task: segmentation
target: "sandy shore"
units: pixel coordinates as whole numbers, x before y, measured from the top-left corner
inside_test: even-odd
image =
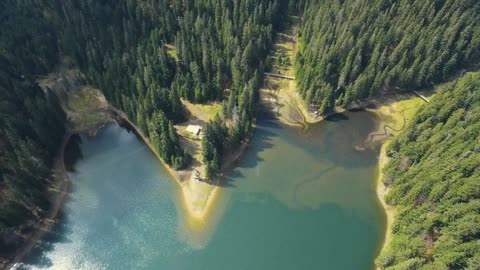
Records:
[[[296,80],[287,80],[269,77],[265,79],[265,85],[261,92],[261,103],[267,111],[272,112],[279,121],[285,124],[304,128],[311,124],[317,123],[323,120],[331,114],[340,113],[354,109],[365,109],[375,114],[380,122],[378,129],[370,134],[365,142],[363,147],[370,147],[375,145],[382,144],[381,150],[378,159],[378,172],[375,184],[376,193],[381,204],[386,214],[386,230],[382,247],[379,254],[390,244],[392,234],[391,230],[395,214],[395,208],[389,205],[385,201],[385,197],[388,192],[388,188],[383,184],[383,169],[388,162],[388,158],[386,155],[386,149],[392,138],[400,132],[409,122],[424,102],[412,93],[395,94],[379,97],[370,98],[365,100],[354,102],[346,108],[335,107],[335,112],[322,116],[318,116],[308,110],[308,106],[300,96],[296,90]],[[293,63],[296,49],[296,26],[294,25],[278,38],[274,46],[274,56],[275,50],[282,51],[286,50],[288,55]],[[272,72],[277,73],[294,76],[295,72],[293,66],[288,66],[274,65]],[[284,39],[283,35],[290,37],[290,39]],[[431,95],[431,93],[426,93],[426,95]]]
[[[305,103],[298,93],[296,91],[295,81],[287,81],[282,79],[272,78],[265,78],[265,88],[260,90],[260,103],[266,110],[274,114],[277,119],[284,124],[296,127],[304,127],[309,124],[313,124],[321,121],[324,118],[315,116],[307,110]]]
[[[383,244],[379,252],[379,256],[389,245],[392,238],[392,226],[396,212],[394,207],[385,203],[385,197],[389,191],[388,187],[384,185],[383,179],[384,177],[383,170],[389,160],[387,156],[386,149],[393,138],[410,123],[419,109],[424,103],[421,99],[411,94],[404,94],[388,97],[388,96],[367,101],[365,108],[371,108],[367,110],[376,114],[380,123],[379,130],[373,132],[368,140],[371,142],[378,140],[382,140],[382,145],[378,159],[378,172],[376,182],[376,193],[381,204],[386,214],[386,229]],[[373,136],[377,136],[377,139],[373,139]]]
[[[377,98],[371,98],[360,102],[356,102],[345,108],[336,108],[332,114],[344,112],[351,109],[365,109],[376,114],[380,122],[379,129],[371,134],[365,143],[365,148],[377,143],[382,142],[382,146],[380,154],[378,158],[378,175],[376,181],[376,193],[381,204],[386,214],[386,229],[384,241],[381,252],[389,245],[391,238],[391,227],[394,221],[395,209],[391,206],[387,205],[384,198],[389,189],[383,184],[383,169],[388,161],[386,154],[386,148],[392,137],[397,134],[399,130],[403,129],[411,117],[422,103],[418,98],[411,94],[407,94],[386,96]],[[285,124],[304,128],[310,124],[317,123],[325,119],[328,115],[320,117],[312,113],[308,110],[307,106],[296,90],[296,81],[273,78],[266,78],[265,82],[265,86],[261,91],[261,103],[267,111],[272,112],[279,121]],[[275,45],[275,49],[287,49],[292,62],[296,51],[296,31],[294,25],[286,34],[293,38],[287,43],[281,36]],[[293,76],[295,72],[292,66],[286,67],[278,66],[274,66],[275,73],[281,73]],[[409,113],[404,113],[409,109]]]
[[[296,88],[296,80],[289,80],[272,77],[265,77],[264,87],[260,91],[260,104],[269,112],[273,113],[278,120],[284,124],[296,127],[304,127],[309,124],[313,124],[322,121],[323,118],[312,113],[308,109],[307,105],[298,92]],[[290,63],[294,63],[297,49],[297,42],[298,24],[300,23],[297,18],[292,16],[294,23],[282,32],[277,35],[271,55],[274,58],[278,57],[285,58],[289,58]],[[275,62],[270,72],[295,77],[295,70],[293,64],[286,64],[279,62]]]
[[[64,151],[69,139],[72,134],[83,133],[94,136],[100,128],[114,121],[127,124],[152,152],[177,183],[179,188],[179,206],[186,212],[183,216],[187,219],[187,223],[196,231],[202,231],[207,230],[211,220],[218,220],[216,216],[222,207],[214,207],[222,189],[219,184],[222,176],[215,181],[199,181],[195,179],[194,172],[198,170],[201,174],[205,176],[205,167],[199,162],[185,170],[179,171],[174,170],[162,160],[147,137],[128,119],[124,113],[109,105],[102,93],[97,89],[83,85],[81,79],[83,75],[76,69],[68,68],[64,63],[59,66],[58,70],[44,77],[39,78],[38,82],[41,86],[53,89],[60,99],[62,107],[67,114],[68,122],[67,127],[68,133],[65,137],[53,168],[54,178],[51,189],[55,191],[51,197],[52,205],[45,217],[40,220],[29,235],[24,235],[25,241],[16,252],[14,258],[6,259],[0,269],[8,269],[28,255],[35,246],[53,227],[68,195],[69,181],[64,162]],[[230,169],[248,146],[248,141],[236,151],[226,155],[221,171],[223,173]],[[59,80],[62,74],[68,79],[68,84],[63,80]]]
[[[385,201],[385,197],[389,190],[384,184],[383,181],[384,174],[383,173],[383,169],[388,162],[388,158],[386,155],[386,149],[390,141],[386,141],[388,142],[383,143],[378,160],[378,175],[376,181],[376,192],[379,200],[386,214],[386,229],[384,241],[381,250],[382,251],[388,246],[391,240],[391,231],[392,225],[394,221],[395,211],[395,207],[388,205]]]
[[[106,123],[115,119],[128,124],[157,158],[173,178],[179,187],[182,208],[186,210],[186,216],[192,223],[205,225],[208,221],[221,192],[222,188],[218,184],[218,180],[212,184],[196,180],[193,173],[197,170],[204,175],[204,165],[191,166],[188,170],[176,171],[162,160],[147,137],[129,120],[124,113],[108,105],[103,95],[99,99],[92,90],[86,97],[80,96],[79,100],[71,99],[64,103],[64,107],[68,112],[70,109],[69,120],[73,122],[71,129],[76,132],[88,129],[90,124]],[[304,127],[308,125],[322,121],[325,117],[318,117],[309,111],[305,103],[296,90],[296,82],[277,79],[267,78],[265,88],[261,90],[261,103],[269,112],[273,112],[280,122],[288,125]],[[340,113],[350,108],[367,108],[378,115],[383,125],[382,129],[387,137],[396,134],[397,130],[401,130],[410,119],[404,112],[408,110],[412,116],[422,102],[409,102],[416,97],[409,94],[401,96],[394,96],[371,99],[354,104],[348,108],[337,108],[335,113]],[[30,253],[33,248],[52,228],[68,194],[68,175],[65,168],[63,156],[64,149],[70,136],[68,135],[64,140],[54,168],[55,174],[54,186],[56,191],[52,200],[52,206],[45,218],[40,221],[26,242],[17,252],[11,264],[5,265],[6,270]],[[382,250],[387,247],[391,239],[391,226],[394,220],[395,209],[385,203],[384,198],[388,191],[383,182],[383,175],[382,170],[388,161],[385,150],[389,142],[388,140],[383,143],[378,161],[379,170],[376,182],[376,193],[386,213],[387,219],[387,229]],[[240,157],[248,146],[246,141],[238,150],[227,155],[222,166],[222,172],[229,170]],[[289,56],[293,58],[296,47],[296,43],[291,44],[281,44],[277,46],[287,46],[289,50]],[[290,75],[294,72],[292,66],[282,72]],[[291,37],[295,37],[295,29],[285,34]],[[387,132],[386,125],[391,127]],[[95,114],[91,115],[92,109]],[[85,120],[85,115],[89,116]]]
[[[221,190],[221,187],[217,184],[221,180],[221,176],[215,181],[210,183],[196,180],[194,172],[198,170],[203,176],[205,169],[203,165],[199,165],[191,167],[187,170],[177,171],[172,168],[162,160],[147,137],[119,110],[112,108],[115,113],[120,116],[120,120],[126,122],[149,148],[169,173],[178,185],[181,191],[182,203],[187,213],[187,217],[190,219],[194,219],[192,223],[206,223]],[[248,143],[244,143],[239,149],[233,153],[228,154],[224,160],[221,172],[223,173],[230,169],[234,162],[238,160],[248,145]]]
[[[184,171],[178,172],[173,169],[164,162],[156,152],[150,142],[133,123],[128,120],[123,113],[111,107],[111,118],[100,126],[89,131],[84,129],[83,132],[94,136],[99,129],[109,123],[115,120],[128,124],[157,158],[179,186],[181,191],[183,208],[186,210],[188,219],[193,219],[195,225],[199,221],[203,224],[207,219],[219,194],[221,187],[197,181],[193,178],[193,170],[202,168],[194,167]],[[64,162],[64,152],[67,144],[72,133],[70,132],[65,136],[54,166],[54,181],[50,189],[54,191],[51,199],[52,205],[47,214],[36,224],[32,233],[24,236],[26,240],[18,250],[13,258],[5,264],[0,266],[0,269],[9,269],[26,257],[41,240],[51,231],[52,227],[56,224],[58,216],[62,209],[69,192],[69,181]],[[237,153],[236,157],[228,164],[232,164],[242,153]],[[242,151],[247,147],[242,146]],[[224,166],[226,170],[229,166]]]
[[[192,217],[196,217],[200,218],[205,211],[201,211],[206,207],[196,207],[196,204],[194,202],[199,200],[198,198],[194,199],[191,193],[191,184],[189,183],[193,176],[193,171],[198,168],[191,168],[187,170],[180,172],[176,171],[163,161],[153,146],[150,141],[134,123],[129,120],[124,113],[117,109],[111,108],[118,116],[118,120],[126,123],[152,152],[167,171],[179,186],[182,191],[183,201],[189,213]],[[208,195],[205,199],[206,202],[208,202]],[[209,194],[213,192],[209,192]]]

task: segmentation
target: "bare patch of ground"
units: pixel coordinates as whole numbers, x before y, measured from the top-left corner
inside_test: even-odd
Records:
[[[86,85],[86,80],[84,75],[76,68],[70,62],[69,58],[64,58],[60,64],[55,69],[52,73],[38,78],[37,82],[43,90],[49,89],[57,95],[63,109],[67,115],[67,127],[71,133],[85,133],[94,134],[98,128],[102,126],[106,123],[112,121],[112,115],[109,109],[109,105],[101,91],[91,86]]]
[[[204,122],[209,122],[209,121],[214,119],[217,114],[221,114],[222,110],[222,104],[219,102],[210,102],[206,104],[195,104],[183,99],[182,98],[182,103],[187,110],[190,115],[190,118],[195,118]]]
[[[379,127],[377,131],[371,133],[364,145],[370,146],[376,143],[382,143],[381,149],[378,159],[378,168],[376,184],[376,192],[379,200],[386,214],[386,225],[387,227],[383,244],[381,250],[382,252],[389,244],[392,237],[392,226],[396,212],[394,207],[389,205],[385,201],[385,197],[389,190],[388,186],[384,183],[384,178],[383,169],[388,162],[388,158],[386,154],[386,150],[392,138],[404,129],[412,120],[418,111],[425,103],[422,99],[412,94],[403,94],[405,95],[386,97],[372,101],[369,111],[375,113],[380,121]],[[422,94],[431,97],[434,92],[430,91],[423,91]]]
[[[64,151],[71,134],[80,133],[85,133],[94,134],[100,127],[113,120],[113,115],[105,98],[99,90],[85,85],[86,80],[84,76],[78,69],[73,67],[68,58],[64,58],[52,73],[37,78],[37,82],[44,91],[51,90],[56,94],[60,101],[60,103],[67,116],[66,133],[53,167],[49,190],[49,198],[51,202],[51,206],[46,215],[39,219],[26,234],[20,235],[24,242],[18,250],[13,258],[7,260],[0,265],[0,269],[9,269],[16,263],[22,260],[51,230],[58,221],[58,215],[68,194],[69,181],[64,162]]]
[[[368,99],[362,102],[358,102],[352,105],[352,108],[363,108],[375,114],[380,123],[375,131],[370,133],[363,146],[367,148],[379,143],[383,143],[385,140],[393,138],[395,136],[412,120],[419,108],[425,104],[425,103],[422,99],[411,93],[404,93],[402,94],[391,95]],[[425,92],[423,93],[431,96],[431,93]]]
[[[113,120],[113,118],[109,106],[103,94],[97,89],[90,87],[83,87],[81,90],[67,93],[67,98],[64,106],[71,128],[74,133],[87,133],[94,134],[98,128]]]
[[[267,111],[271,112],[284,124],[303,127],[309,124],[321,121],[322,118],[309,111],[304,101],[298,93],[296,89],[296,81],[270,77],[265,78],[264,88],[260,90],[260,103]],[[296,22],[298,18],[292,16],[293,24],[284,31],[278,34],[274,44],[274,48],[270,57],[272,61],[272,65],[271,72],[283,75],[294,76],[295,72],[293,65],[297,46],[297,41],[296,41],[298,29]]]

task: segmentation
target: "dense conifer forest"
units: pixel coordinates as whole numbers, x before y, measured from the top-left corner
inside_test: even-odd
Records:
[[[0,45],[1,95],[1,114],[0,149],[2,156],[0,176],[2,190],[1,226],[3,233],[48,207],[45,196],[46,180],[64,133],[65,116],[55,96],[50,91],[44,92],[35,84],[35,76],[49,74],[64,56],[70,58],[86,76],[88,83],[102,90],[110,104],[124,112],[150,139],[164,161],[176,169],[186,168],[191,157],[181,148],[173,124],[185,120],[186,115],[180,97],[194,102],[225,101],[223,114],[207,125],[204,138],[204,161],[207,165],[208,178],[213,178],[219,173],[224,152],[239,146],[242,140],[250,136],[255,115],[259,89],[262,83],[264,61],[269,51],[275,30],[281,27],[287,12],[287,1],[281,0],[202,1],[122,0],[90,1],[6,0],[1,3],[0,20],[2,24]],[[167,45],[176,49],[174,54],[168,53]]]
[[[53,160],[58,153],[58,149],[63,137],[65,116],[59,105],[56,95],[50,92],[43,92],[34,82],[13,70],[9,70],[3,65],[0,70],[0,132],[0,190],[1,194],[0,221],[0,232],[10,227],[17,226],[33,216],[39,217],[48,208],[49,203],[44,196],[47,189]]]
[[[466,70],[478,68],[480,61],[480,1],[441,1],[326,1],[314,0],[306,2],[303,8],[303,18],[296,61],[297,89],[307,103],[313,105],[323,114],[334,110],[336,106],[346,106],[355,101],[370,97],[405,91],[430,88],[439,83],[451,80]],[[376,262],[383,269],[480,269],[480,249],[478,243],[480,236],[480,212],[478,206],[480,191],[480,144],[480,77],[478,73],[468,74],[444,87],[431,103],[424,106],[415,119],[390,145],[388,151],[391,160],[385,169],[385,184],[392,188],[386,199],[387,203],[396,206],[397,210],[391,243]]]
[[[59,104],[56,96],[49,91],[45,92],[35,83],[33,75],[44,73],[52,67],[57,60],[55,49],[49,46],[55,42],[55,36],[41,18],[43,14],[38,10],[27,8],[30,2],[22,1],[1,1],[0,6],[1,35],[0,44],[0,197],[0,233],[6,232],[15,227],[24,224],[26,220],[41,217],[50,205],[45,196],[47,189],[53,161],[58,153],[58,149],[63,140],[65,115]]]
[[[434,0],[419,1],[407,0],[342,1],[246,0],[141,0],[2,0],[0,4],[0,190],[0,236],[9,233],[32,220],[38,220],[49,207],[47,195],[52,166],[66,131],[66,117],[55,94],[38,86],[35,79],[52,71],[63,58],[69,58],[86,76],[88,82],[102,91],[111,105],[122,111],[147,135],[162,159],[177,170],[186,169],[192,157],[181,147],[174,125],[187,119],[181,99],[196,103],[222,102],[223,112],[206,125],[202,142],[203,158],[208,178],[212,179],[220,173],[225,154],[247,141],[253,130],[264,69],[268,68],[267,57],[277,31],[282,29],[290,11],[301,15],[298,49],[295,62],[298,93],[322,114],[369,97],[432,87],[438,83],[451,81],[418,114],[413,122],[389,145],[388,152],[391,160],[385,169],[385,182],[391,189],[386,202],[397,207],[392,242],[377,260],[377,266],[387,269],[480,269],[480,178],[480,73],[468,73],[455,80],[464,71],[478,68],[480,61],[480,1]]]
[[[173,131],[162,135],[162,128],[152,129],[152,123],[164,117],[175,123],[185,119],[184,111],[180,101],[181,97],[196,103],[227,100],[221,124],[229,127],[228,136],[217,141],[210,136],[204,136],[204,160],[207,165],[208,178],[214,178],[219,170],[225,149],[232,149],[250,135],[255,115],[259,89],[262,83],[264,61],[271,45],[275,29],[281,27],[287,10],[287,2],[282,0],[256,1],[246,0],[230,2],[218,1],[145,1],[139,4],[133,1],[93,1],[80,4],[68,1],[62,4],[63,16],[66,23],[61,39],[65,54],[73,57],[94,84],[105,93],[112,105],[123,110],[150,138],[157,137],[168,139],[155,140],[157,149],[162,149],[165,142],[176,143],[168,153],[160,153],[166,162],[178,169],[185,167],[190,159],[187,153],[181,150]],[[176,60],[167,52],[166,43],[176,46]],[[214,123],[207,125],[207,134],[213,134]],[[213,151],[218,158],[214,160]],[[231,121],[233,117],[239,121]]]
[[[408,0],[394,1],[377,0],[373,1],[339,0],[333,1],[311,0],[305,4],[296,62],[298,90],[304,99],[318,108],[321,114],[334,110],[335,105],[346,106],[355,101],[369,97],[408,90],[425,88],[444,81],[463,70],[478,66],[480,59],[480,1],[441,0],[415,1]]]
[[[392,228],[393,238],[390,246],[378,260],[378,264],[384,269],[480,269],[480,263],[480,165],[480,72],[468,74],[444,87],[441,92],[435,96],[429,105],[422,108],[408,127],[388,146],[387,153],[391,159],[384,170],[385,176],[384,183],[392,188],[386,198],[386,202],[397,207],[397,214]]]

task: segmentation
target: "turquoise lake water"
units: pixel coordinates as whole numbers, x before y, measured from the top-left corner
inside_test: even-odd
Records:
[[[250,146],[233,171],[227,175],[222,192],[212,223],[206,225],[209,229],[202,232],[191,230],[185,224],[185,213],[178,201],[178,188],[166,171],[149,150],[131,133],[117,125],[111,125],[103,129],[94,137],[81,136],[71,142],[66,153],[69,159],[75,158],[70,175],[72,182],[71,194],[66,203],[60,222],[53,232],[19,269],[143,269],[213,270],[236,269],[286,270],[298,269],[370,270],[382,243],[385,227],[385,218],[375,193],[375,183],[378,146],[370,147],[367,141],[369,133],[376,129],[377,123],[372,114],[366,112],[344,113],[303,130],[287,127],[268,119],[258,120],[256,132]]]

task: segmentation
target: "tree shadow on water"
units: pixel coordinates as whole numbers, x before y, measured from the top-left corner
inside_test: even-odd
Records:
[[[333,122],[345,121],[351,119],[348,116],[342,113],[336,113],[331,115],[330,115],[325,118],[326,121]]]
[[[335,122],[350,120],[350,118],[347,114],[343,113],[332,113],[334,114],[328,115],[325,119],[326,121]],[[363,108],[351,108],[353,109],[349,109],[345,112],[351,113],[359,112],[363,112],[367,111]]]
[[[76,134],[71,136],[65,147],[64,154],[64,163],[67,171],[70,172],[75,172],[75,165],[77,161],[83,158],[83,154],[81,149],[82,139],[78,134]]]
[[[35,246],[29,254],[29,255],[22,260],[21,264],[15,269],[29,269],[33,266],[43,269],[52,267],[53,263],[51,259],[47,255],[54,250],[56,244],[65,243],[70,243],[73,241],[67,236],[71,235],[72,231],[71,225],[67,224],[65,215],[62,210],[58,215],[57,219],[52,221],[54,224],[47,233],[44,238],[37,242]]]
[[[258,166],[260,162],[265,161],[261,156],[260,158],[260,153],[266,150],[271,149],[275,146],[272,142],[272,139],[278,136],[276,130],[284,128],[275,121],[276,120],[270,119],[262,119],[256,123],[257,125],[254,136],[252,138],[249,146],[244,154],[244,157],[240,159],[237,165],[238,168],[254,168]]]
[[[244,175],[240,172],[237,170],[232,168],[230,169],[224,173],[221,178],[216,185],[220,187],[227,188],[235,188],[236,186],[234,183],[236,179],[239,179],[244,177]]]
[[[283,128],[273,117],[267,116],[262,116],[257,121],[257,125],[248,146],[244,151],[242,155],[231,167],[224,175],[222,179],[219,183],[219,186],[232,188],[236,187],[233,182],[246,178],[242,172],[242,169],[250,169],[256,167],[265,160],[258,154],[266,150],[274,147],[273,143],[271,142],[272,138],[277,137],[276,130]]]

